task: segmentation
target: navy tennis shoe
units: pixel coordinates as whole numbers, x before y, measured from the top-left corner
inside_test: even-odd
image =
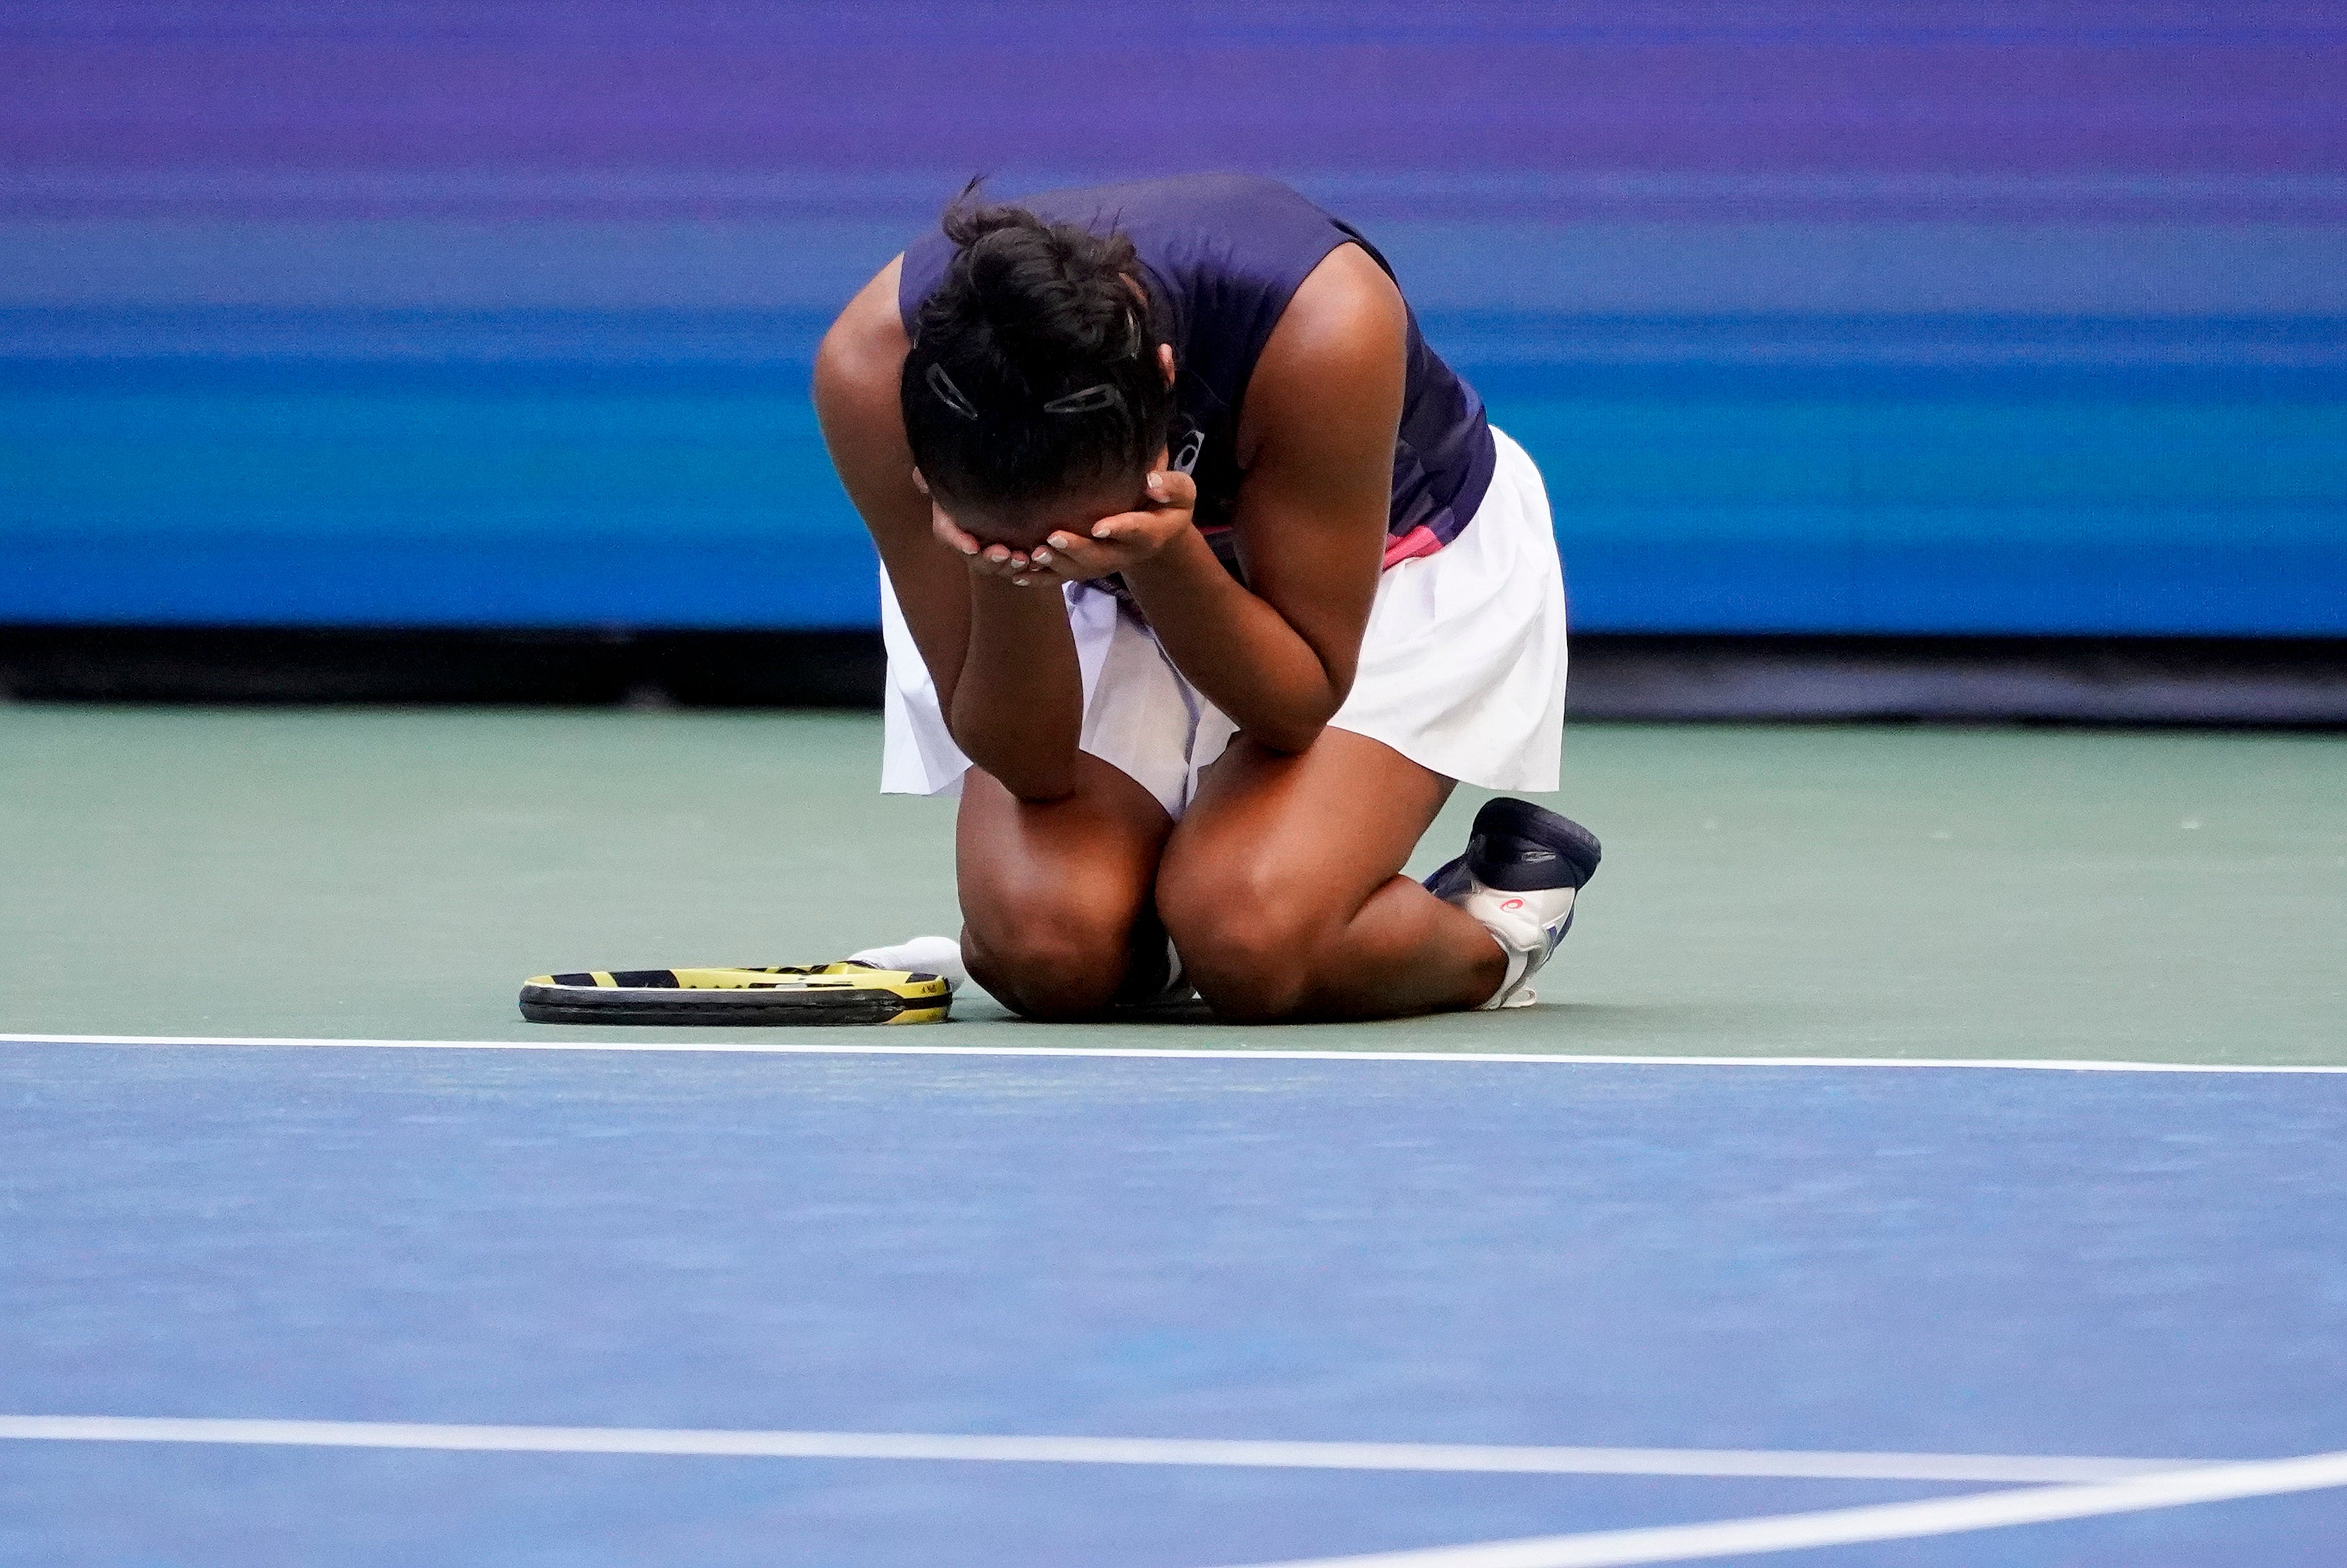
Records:
[[[1585,828],[1559,814],[1520,799],[1499,797],[1487,802],[1477,814],[1466,853],[1436,871],[1424,884],[1435,896],[1465,909],[1489,930],[1509,958],[1501,989],[1481,1006],[1485,1009],[1531,1006],[1537,999],[1528,981],[1553,956],[1572,925],[1577,893],[1594,875],[1602,856],[1599,840]]]

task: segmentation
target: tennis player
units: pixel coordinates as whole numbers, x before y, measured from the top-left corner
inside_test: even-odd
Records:
[[[1226,1020],[1360,1019],[1528,1004],[1600,854],[1586,830],[1527,801],[1495,799],[1478,816],[1469,850],[1422,886],[1399,870],[1458,781],[1524,793],[1557,788],[1567,651],[1561,570],[1541,477],[1520,446],[1488,424],[1478,395],[1428,347],[1386,261],[1364,237],[1274,180],[1215,174],[1043,193],[1010,207],[965,196],[851,302],[821,346],[814,395],[834,464],[879,548],[888,677],[883,792],[958,795],[958,870],[967,974],[1022,1016],[1065,1020],[1194,991]],[[924,938],[857,956],[887,968],[948,968],[952,944]]]

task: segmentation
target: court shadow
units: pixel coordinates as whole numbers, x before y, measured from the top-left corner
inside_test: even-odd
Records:
[[[1799,1030],[1802,1020],[1787,1009],[1684,1002],[1558,1001],[1495,1013],[1457,1012],[1371,1021],[1332,1021],[1256,1026],[1230,1025],[1219,1021],[1202,1000],[1118,1009],[1105,1019],[1070,1029],[1132,1028],[1173,1033],[1199,1029],[1243,1033],[1268,1045],[1276,1039],[1299,1049],[1310,1049],[1329,1033],[1407,1033],[1420,1041],[1434,1034],[1464,1049],[1598,1051],[1612,1050],[1746,1052],[1757,1037],[1780,1037]],[[972,1023],[1005,1023],[1035,1028],[982,994],[957,1006],[957,1019]]]

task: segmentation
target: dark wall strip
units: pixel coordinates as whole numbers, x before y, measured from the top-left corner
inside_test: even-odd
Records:
[[[877,707],[886,665],[876,631],[541,630],[0,625],[0,695],[20,701],[214,703],[489,703],[716,707]],[[1573,640],[1570,709],[1576,720],[2001,722],[2347,727],[2347,640],[1604,635]]]

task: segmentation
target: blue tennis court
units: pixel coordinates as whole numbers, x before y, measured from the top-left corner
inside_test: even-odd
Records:
[[[2347,1460],[2226,1482],[2283,1494],[2148,1509],[2143,1500],[2198,1463],[2321,1454],[2340,1447],[2347,1320],[2347,1077],[2321,1071],[2089,1071],[1996,1066],[1688,1064],[1358,1055],[840,1052],[782,1050],[7,1043],[5,1409],[0,1557],[39,1563],[603,1563],[1223,1565],[1344,1560],[1466,1566],[1739,1559],[1768,1538],[1604,1533],[1865,1509],[1888,1538],[1800,1556],[1822,1563],[2330,1563],[2347,1525]],[[1979,1535],[1898,1503],[2059,1493],[2107,1512]],[[1248,1451],[1119,1447],[1117,1439],[1248,1440]],[[953,1439],[1079,1438],[1041,1457]],[[163,1423],[26,1425],[20,1416],[172,1419]]]

